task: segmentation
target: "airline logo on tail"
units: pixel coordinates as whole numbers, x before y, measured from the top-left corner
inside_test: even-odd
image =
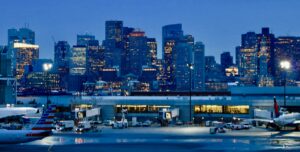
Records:
[[[280,116],[279,110],[279,106],[278,106],[275,96],[274,99],[274,108],[275,116],[276,118]]]
[[[50,105],[47,110],[43,113],[41,118],[38,121],[32,129],[33,130],[44,130],[51,131],[53,128],[54,118],[56,110],[56,106],[54,105]]]

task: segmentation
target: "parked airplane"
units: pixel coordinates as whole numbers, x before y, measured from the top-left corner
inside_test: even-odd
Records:
[[[45,137],[50,136],[52,133],[54,118],[55,113],[56,111],[56,107],[55,105],[51,105],[42,115],[41,117],[35,125],[29,130],[12,130],[0,129],[0,144],[14,144],[28,142],[41,139]]]
[[[30,117],[38,115],[40,112],[41,111],[37,108],[29,107],[2,107],[4,108],[0,108],[0,119],[14,116],[25,116]]]
[[[271,127],[276,129],[277,130],[281,130],[285,127],[288,126],[295,127],[296,130],[300,130],[300,113],[288,113],[285,108],[281,108],[280,111],[275,96],[274,98],[274,110],[275,118],[271,119],[255,119],[253,120],[267,123],[267,128]]]

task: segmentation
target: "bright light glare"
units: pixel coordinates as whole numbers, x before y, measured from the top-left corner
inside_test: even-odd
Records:
[[[194,69],[194,65],[190,63],[186,65],[192,70]]]
[[[52,64],[50,63],[45,63],[44,65],[43,63],[43,68],[45,71],[49,71],[52,67]]]
[[[290,65],[291,66],[289,61],[281,61],[280,64],[281,68],[286,69],[290,69]]]

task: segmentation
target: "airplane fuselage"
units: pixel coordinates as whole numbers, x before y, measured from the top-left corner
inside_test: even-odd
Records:
[[[0,129],[0,144],[10,144],[23,143],[32,141],[36,140],[41,139],[48,136],[52,134],[52,132],[51,131],[35,130],[12,130]]]
[[[279,116],[278,118],[274,118],[274,123],[278,126],[282,127],[287,126],[296,126],[299,124],[295,123],[295,121],[300,120],[300,113],[287,113],[289,114],[284,114]]]

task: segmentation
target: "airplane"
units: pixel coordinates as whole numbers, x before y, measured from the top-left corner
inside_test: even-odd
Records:
[[[40,114],[40,109],[31,107],[2,107],[4,108],[0,108],[0,119],[9,117],[18,116],[24,116],[29,117],[36,116]]]
[[[0,144],[14,144],[30,142],[36,140],[42,139],[45,137],[52,135],[52,131],[53,127],[54,117],[56,110],[56,106],[54,105],[50,105],[47,110],[43,113],[41,117],[35,125],[29,130],[12,130],[0,129]]]
[[[300,113],[291,113],[287,112],[285,108],[280,108],[280,111],[275,96],[274,98],[274,110],[275,118],[271,119],[252,119],[255,121],[263,122],[267,123],[266,129],[267,128],[272,127],[279,131],[283,129],[283,128],[287,126],[294,127],[295,127],[295,130],[300,130]]]

